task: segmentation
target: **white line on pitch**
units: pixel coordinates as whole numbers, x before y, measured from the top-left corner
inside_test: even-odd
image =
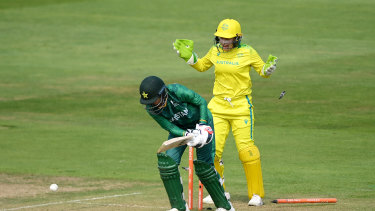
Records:
[[[72,203],[76,203],[86,201],[98,200],[102,199],[113,198],[125,196],[127,196],[140,194],[142,193],[132,193],[128,194],[115,195],[109,196],[97,197],[86,199],[74,200],[66,201],[54,202],[42,204],[26,206],[14,208],[6,209],[3,210],[5,211],[18,210],[22,209],[33,208],[46,206],[53,205],[63,204]]]
[[[119,204],[108,204],[98,203],[82,202],[77,202],[78,204],[93,205],[108,206],[108,207],[111,206],[123,207],[134,208],[145,208],[162,209],[168,209],[168,207],[158,207],[152,206],[136,205]]]

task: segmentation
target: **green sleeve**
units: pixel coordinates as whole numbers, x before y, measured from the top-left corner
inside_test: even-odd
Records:
[[[186,131],[173,124],[170,122],[165,118],[161,116],[157,115],[151,115],[152,118],[164,129],[168,131],[172,134],[177,137],[184,136]]]
[[[179,123],[169,121],[171,117],[174,116],[168,117],[160,115],[154,115],[149,113],[154,120],[164,129],[173,135],[177,137],[184,136],[186,132],[186,128],[178,126],[181,125],[189,125],[190,129],[195,128],[195,124],[207,124],[209,119],[209,114],[206,100],[194,91],[189,89],[182,85],[178,84],[171,84],[167,86],[169,92],[169,96],[172,100],[167,102],[171,102],[174,98],[181,103],[182,107],[176,109],[182,109],[179,111],[185,111],[185,109],[189,109],[189,118],[187,119],[181,118]],[[170,109],[174,108],[170,105]]]
[[[199,124],[207,124],[208,122],[208,112],[207,103],[205,99],[195,92],[193,90],[189,89],[182,85],[180,85],[178,90],[176,94],[177,94],[182,101],[185,102],[195,105],[199,107],[200,115]]]

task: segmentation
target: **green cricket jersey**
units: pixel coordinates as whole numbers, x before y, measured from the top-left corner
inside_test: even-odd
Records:
[[[212,125],[212,116],[210,112],[207,107],[207,103],[205,99],[195,92],[189,89],[182,85],[178,84],[171,84],[166,86],[168,95],[167,104],[163,111],[159,114],[155,115],[149,112],[148,112],[155,121],[164,129],[170,132],[170,134],[176,137],[184,136],[187,129],[195,129],[197,123]]]

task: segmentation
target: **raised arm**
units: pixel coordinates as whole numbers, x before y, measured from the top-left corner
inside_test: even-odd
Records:
[[[187,64],[191,65],[193,68],[200,72],[203,72],[207,70],[213,65],[209,59],[210,52],[206,54],[206,56],[201,59],[199,59],[197,53],[193,52],[194,46],[194,41],[185,39],[176,39],[173,45],[179,57],[185,60]]]

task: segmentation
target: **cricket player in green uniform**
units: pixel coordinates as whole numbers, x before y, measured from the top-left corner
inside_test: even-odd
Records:
[[[254,142],[253,132],[254,116],[251,92],[252,83],[250,76],[250,71],[252,67],[261,77],[268,78],[276,68],[277,57],[270,55],[265,63],[254,49],[248,45],[241,43],[242,35],[240,24],[235,19],[225,19],[219,23],[215,34],[215,43],[204,57],[199,59],[196,53],[193,52],[194,42],[190,40],[183,40],[177,39],[173,44],[179,56],[183,59],[196,70],[202,72],[206,71],[213,66],[215,67],[215,79],[213,91],[214,96],[208,105],[214,120],[216,144],[216,150],[214,162],[216,169],[224,182],[224,165],[222,161],[222,157],[225,144],[230,129],[232,129],[240,159],[242,162],[248,186],[248,195],[250,200],[248,205],[253,206],[258,206],[263,205],[262,199],[264,195],[263,181],[261,169],[260,154],[258,149]],[[204,202],[210,202],[209,196],[204,199]]]
[[[159,78],[155,76],[149,76],[144,79],[140,86],[140,103],[144,105],[149,114],[161,127],[169,132],[169,139],[184,136],[193,136],[192,140],[188,142],[188,145],[196,148],[197,160],[194,161],[195,172],[204,186],[211,196],[218,211],[235,210],[225,196],[219,174],[215,170],[213,162],[215,139],[213,129],[213,119],[211,114],[207,107],[207,102],[200,95],[180,84],[173,84],[167,85]],[[172,208],[170,211],[182,211],[189,210],[184,198],[183,188],[178,168],[181,160],[181,157],[187,146],[183,145],[178,147],[167,150],[166,153],[158,153],[158,168]]]

